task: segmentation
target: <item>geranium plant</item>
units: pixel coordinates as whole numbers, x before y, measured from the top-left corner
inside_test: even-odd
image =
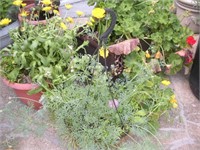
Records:
[[[95,4],[95,7],[106,8],[111,8],[116,12],[117,16],[117,20],[116,25],[112,33],[108,42],[108,46],[125,40],[135,38],[139,38],[141,46],[139,47],[144,51],[146,51],[146,61],[149,65],[153,66],[152,69],[156,72],[164,71],[171,67],[171,74],[178,72],[182,68],[183,62],[180,56],[174,54],[181,49],[186,47],[188,45],[185,41],[188,36],[193,34],[187,27],[182,27],[179,21],[176,16],[172,11],[174,8],[173,4],[173,0],[164,0],[160,1],[156,0],[145,1],[141,0],[132,1],[128,0],[111,1],[103,0],[88,0],[88,4],[91,5]],[[106,22],[110,19],[108,18],[101,23],[96,25],[101,28],[108,25]]]
[[[188,46],[183,49],[175,53],[182,57],[184,65],[183,65],[185,70],[185,74],[189,74],[189,72],[191,68],[192,62],[193,64],[193,59],[194,55],[192,51],[191,50],[193,46],[196,42],[195,38],[192,36],[188,36],[186,40],[187,45]]]

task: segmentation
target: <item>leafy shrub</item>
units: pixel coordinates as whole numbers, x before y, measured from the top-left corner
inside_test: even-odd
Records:
[[[110,81],[111,77],[102,71],[103,66],[98,63],[95,64],[94,59],[90,58],[91,62],[84,67],[78,70],[73,70],[73,72],[63,84],[49,92],[45,93],[45,98],[43,101],[44,108],[51,111],[61,135],[69,142],[73,149],[78,148],[89,150],[107,149],[116,147],[121,137],[129,132],[132,127],[136,125],[141,126],[149,130],[155,130],[154,128],[158,127],[158,119],[160,115],[170,108],[170,104],[169,102],[170,98],[173,93],[170,88],[160,88],[160,85],[162,78],[155,75],[144,66],[136,62],[134,63],[136,70],[130,74],[125,72],[114,82]],[[117,109],[109,104],[114,99],[119,102]],[[91,68],[99,68],[91,77]],[[77,62],[82,62],[85,57],[77,57]]]

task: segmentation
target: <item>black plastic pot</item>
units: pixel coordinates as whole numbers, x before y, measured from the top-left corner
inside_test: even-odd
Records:
[[[199,56],[200,42],[200,38],[198,41],[198,44],[195,56],[193,62],[193,66],[192,66],[189,78],[189,81],[190,87],[193,93],[198,100],[199,98],[200,93],[199,88]]]

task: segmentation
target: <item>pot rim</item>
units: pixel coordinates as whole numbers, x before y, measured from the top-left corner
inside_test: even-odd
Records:
[[[2,79],[4,83],[5,84],[10,87],[14,89],[21,90],[29,90],[39,88],[39,85],[34,83],[15,83],[11,82],[5,78],[2,78]]]

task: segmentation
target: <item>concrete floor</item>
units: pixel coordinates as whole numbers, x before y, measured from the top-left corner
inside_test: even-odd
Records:
[[[188,82],[188,78],[182,71],[177,74],[169,77],[172,83],[171,87],[174,91],[179,105],[178,109],[174,109],[170,110],[168,117],[164,116],[160,118],[160,127],[158,133],[155,135],[162,144],[162,149],[169,150],[200,150],[200,102],[192,93]],[[11,118],[16,120],[12,120],[13,122],[8,121],[9,117],[13,115],[17,115],[21,112],[20,108],[23,104],[13,101],[15,95],[12,90],[3,84],[0,79],[0,150],[6,150],[9,145],[13,147],[14,150],[67,150],[66,146],[61,140],[55,131],[56,129],[49,123],[45,123],[44,126],[48,126],[41,136],[37,136],[31,132],[25,136],[20,133],[22,132],[16,132],[15,129],[18,124],[17,119],[18,121],[21,116],[23,119],[23,114],[17,118]],[[86,10],[86,14],[90,13],[92,8],[87,6],[84,0],[78,0],[81,2],[73,8],[69,14],[73,17],[75,15],[74,11],[79,10]],[[6,106],[17,103],[15,108],[6,114],[6,112],[2,111]],[[65,0],[61,0],[61,10],[64,14],[64,4],[73,1]],[[39,112],[33,112],[39,114],[43,112],[37,111]]]
[[[162,149],[169,150],[200,150],[200,102],[193,94],[190,89],[187,77],[181,72],[177,74],[169,77],[172,83],[171,87],[174,91],[179,105],[178,109],[173,109],[169,111],[169,117],[163,116],[160,120],[160,127],[158,133],[155,135],[158,139],[162,145]],[[19,108],[24,105],[14,101],[9,97],[14,97],[15,95],[12,90],[3,84],[0,79],[0,110],[2,110],[6,107],[12,103],[16,105],[13,110],[7,111],[9,112],[0,111],[0,150],[4,150],[8,145],[12,146],[16,150],[67,150],[66,146],[61,140],[55,131],[56,129],[52,126],[50,122],[46,121],[45,120],[45,124],[40,123],[44,120],[39,120],[39,122],[42,126],[46,126],[45,130],[40,132],[42,133],[39,137],[34,133],[37,131],[31,131],[26,135],[18,131],[15,129],[21,125],[27,125],[19,122],[20,118],[11,118],[13,119],[8,121],[9,117],[1,117],[4,116],[10,116],[14,114],[17,116],[24,112]],[[43,113],[38,111],[33,113]]]

